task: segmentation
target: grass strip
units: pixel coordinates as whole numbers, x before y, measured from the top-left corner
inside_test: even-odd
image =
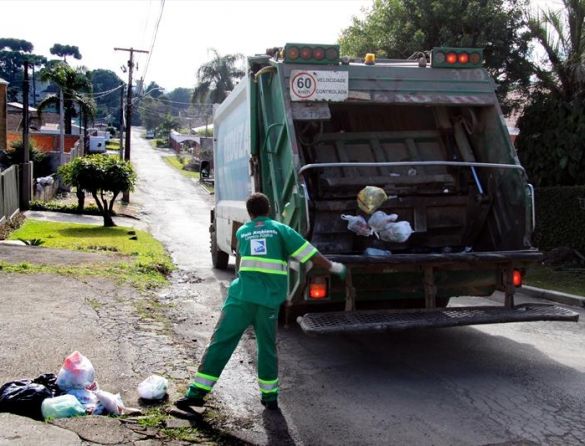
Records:
[[[179,171],[182,175],[186,177],[195,179],[199,179],[199,172],[196,172],[185,170],[183,165],[177,156],[165,156],[163,158],[166,163],[175,169]]]
[[[14,264],[0,263],[1,270],[8,272],[48,272],[66,275],[104,276],[128,281],[140,290],[154,288],[166,284],[166,277],[174,268],[170,257],[160,242],[155,239],[147,232],[128,227],[113,227],[109,228],[93,225],[55,222],[27,219],[21,227],[9,235],[12,240],[42,240],[43,247],[91,252],[113,252],[127,256],[129,260],[112,257],[112,262],[70,266],[64,265]]]
[[[582,296],[585,296],[585,269],[579,268],[554,267],[541,265],[534,265],[528,269],[524,280],[525,284],[530,286]]]

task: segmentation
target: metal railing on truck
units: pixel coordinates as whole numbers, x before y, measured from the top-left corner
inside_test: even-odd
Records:
[[[501,169],[518,170],[526,179],[526,174],[525,170],[521,165],[513,164],[489,163],[458,161],[401,161],[397,162],[342,162],[314,163],[305,165],[300,168],[298,172],[299,176],[303,177],[306,172],[310,170],[324,168],[362,167],[401,167],[422,166],[466,167],[470,168],[476,185],[479,191],[483,196],[484,190],[479,178],[475,170],[476,167]],[[534,229],[535,223],[535,208],[533,188],[531,184],[526,183],[530,191],[531,205],[532,226]],[[307,228],[310,228],[310,223],[308,213],[307,214]]]

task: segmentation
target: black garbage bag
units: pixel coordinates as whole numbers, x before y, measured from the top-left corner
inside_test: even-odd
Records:
[[[6,383],[0,387],[0,412],[7,412],[32,418],[42,421],[41,405],[44,399],[54,397],[61,393],[56,384],[56,376],[53,374],[44,374],[33,380],[19,380]]]

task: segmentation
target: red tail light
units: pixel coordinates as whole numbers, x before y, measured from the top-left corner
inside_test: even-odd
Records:
[[[292,48],[288,48],[286,56],[291,60],[295,60],[298,59],[299,55],[299,49],[295,47],[290,47]]]
[[[317,60],[321,60],[325,58],[325,50],[322,48],[318,47],[313,49],[313,58]]]
[[[326,279],[322,277],[317,277],[313,279],[309,285],[309,297],[314,300],[324,299],[328,297],[328,288]]]
[[[467,64],[469,61],[469,57],[468,53],[460,53],[458,56],[458,62],[461,64]]]
[[[312,55],[312,51],[311,48],[307,47],[303,47],[300,51],[300,57],[303,59],[311,59]]]
[[[454,64],[457,63],[457,54],[455,53],[448,53],[446,56],[446,62],[450,64]]]
[[[523,280],[523,279],[521,271],[517,270],[513,270],[513,275],[512,280],[513,284],[515,287],[519,287],[522,286]]]

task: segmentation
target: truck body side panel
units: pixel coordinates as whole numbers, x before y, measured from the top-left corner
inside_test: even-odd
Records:
[[[250,103],[248,78],[246,77],[221,105],[215,113],[214,124],[214,138],[215,188],[216,202],[215,219],[218,247],[224,252],[231,254],[234,249],[234,234],[238,227],[248,219],[245,207],[245,201],[253,190],[253,184],[249,169],[249,161],[251,153],[250,126]]]

